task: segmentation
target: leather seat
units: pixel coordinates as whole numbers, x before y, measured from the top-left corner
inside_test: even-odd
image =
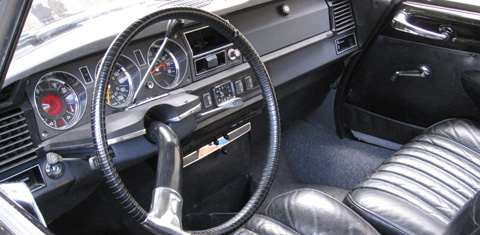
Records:
[[[269,202],[263,205],[260,209],[241,229],[237,230],[234,234],[246,234],[250,235],[255,234],[263,234],[274,235],[279,234],[283,235],[314,234],[379,234],[373,227],[343,204],[335,199],[319,191],[311,189],[299,189],[282,194],[276,197]]]
[[[480,189],[480,127],[469,120],[450,119],[439,123],[427,129],[424,134],[420,135],[404,146],[385,162],[364,181],[352,189],[345,199],[345,203],[370,223],[382,234],[429,234],[458,233],[460,228],[465,229],[478,229],[476,207],[479,195],[475,195]],[[475,230],[467,231],[462,230],[462,233],[470,233]]]

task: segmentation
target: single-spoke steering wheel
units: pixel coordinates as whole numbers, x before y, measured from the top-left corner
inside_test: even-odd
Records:
[[[105,180],[115,197],[127,212],[138,222],[154,233],[161,234],[225,234],[236,230],[250,219],[262,203],[271,186],[276,170],[280,140],[280,128],[278,107],[272,83],[264,64],[254,49],[244,36],[231,24],[215,14],[194,8],[181,7],[165,9],[150,14],[136,21],[116,37],[105,54],[98,78],[95,84],[92,111],[92,129],[95,146]],[[146,212],[133,198],[124,185],[118,173],[108,150],[105,122],[105,104],[107,84],[117,60],[125,48],[137,34],[149,26],[162,21],[181,19],[195,21],[209,26],[231,41],[235,47],[239,49],[250,65],[258,80],[266,103],[269,124],[267,161],[258,188],[241,211],[228,221],[216,227],[199,231],[183,231],[181,220],[182,198],[180,193],[182,157],[179,139],[173,130],[166,124],[157,121],[153,123],[150,134],[151,138],[155,139],[159,148],[159,155],[155,189],[154,189],[150,212]]]

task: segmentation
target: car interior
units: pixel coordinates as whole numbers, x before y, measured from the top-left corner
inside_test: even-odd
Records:
[[[0,34],[5,36],[0,48],[0,229],[7,234],[385,234],[477,234],[480,230],[480,123],[480,3],[464,0],[178,0],[109,1],[104,6],[71,14],[76,6],[96,6],[107,1],[22,0],[18,1],[0,1],[0,20]],[[30,29],[32,18],[40,29]]]

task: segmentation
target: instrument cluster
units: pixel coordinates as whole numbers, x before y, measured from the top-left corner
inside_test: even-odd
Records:
[[[144,58],[140,50],[132,54],[133,59],[124,54],[120,56],[115,65],[108,82],[106,94],[106,103],[111,109],[111,113],[123,110],[167,92],[182,85],[188,71],[188,57],[186,51],[179,43],[172,40],[167,41],[165,48],[157,60],[152,61],[164,39],[159,39],[152,42],[145,51],[146,57]],[[87,66],[80,68],[80,76],[78,77],[69,72],[57,71],[44,74],[36,83],[32,95],[35,110],[42,121],[40,125],[45,125],[47,130],[52,129],[56,131],[61,131],[69,129],[79,123],[87,109],[88,100],[92,97],[87,90],[93,90],[93,82],[91,77],[97,78],[103,59],[100,59],[92,69]],[[90,76],[90,71],[96,71],[94,76]],[[146,71],[151,67],[151,71]]]

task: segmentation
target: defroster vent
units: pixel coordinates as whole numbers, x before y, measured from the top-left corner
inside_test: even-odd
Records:
[[[330,0],[326,2],[328,2],[330,9],[331,16],[332,22],[332,30],[340,34],[352,29],[356,27],[353,15],[352,7],[350,1],[351,0]]]
[[[36,158],[35,152],[35,148],[32,141],[23,112],[19,107],[10,111],[1,113],[0,116],[0,172],[4,171]]]

